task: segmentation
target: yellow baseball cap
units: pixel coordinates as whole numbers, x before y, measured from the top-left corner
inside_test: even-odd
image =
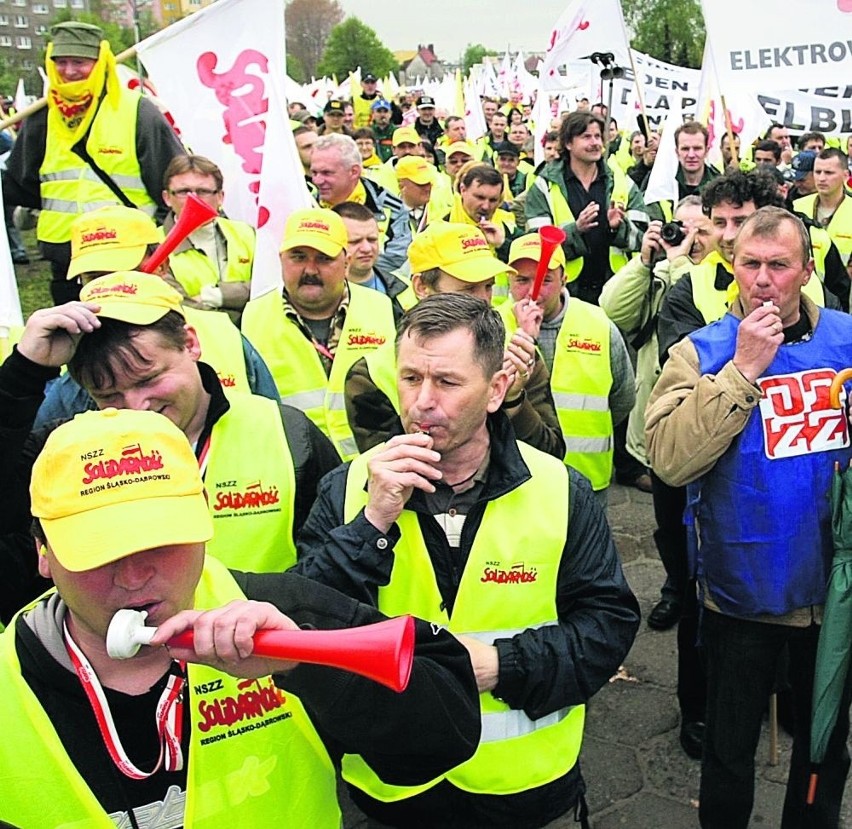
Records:
[[[207,542],[214,533],[197,461],[186,437],[166,416],[150,411],[108,409],[83,413],[53,431],[33,465],[30,489],[33,515],[39,519],[49,543],[60,564],[72,573],[91,570],[137,552],[166,545]]]
[[[509,254],[509,263],[513,264],[519,260],[528,259],[537,262],[541,259],[541,239],[539,233],[530,233],[518,238],[511,244]],[[548,264],[548,269],[554,269],[558,267],[564,267],[566,263],[565,254],[560,244],[554,251]]]
[[[420,144],[421,138],[414,127],[408,126],[397,127],[392,136],[392,146],[395,147],[402,143]]]
[[[148,245],[160,243],[163,238],[161,232],[144,211],[122,206],[108,206],[95,211],[81,214],[71,224],[71,261],[67,275],[70,280],[84,272],[103,271],[110,272],[131,270],[138,267],[144,260]]]
[[[420,273],[437,268],[456,278],[469,283],[481,282],[503,273],[514,274],[515,270],[495,257],[482,231],[472,225],[443,222],[429,224],[423,232],[416,236],[409,248],[408,255],[412,274]]]
[[[406,156],[398,161],[394,168],[396,176],[398,180],[407,179],[418,185],[433,184],[435,180],[435,167],[425,159],[418,156]]]
[[[476,158],[476,152],[473,146],[467,142],[463,141],[459,141],[451,144],[444,148],[444,153],[447,158],[456,153],[462,153],[472,158]]]
[[[163,317],[170,311],[175,311],[185,317],[181,295],[158,276],[134,271],[124,271],[105,275],[90,282],[81,289],[80,300],[97,303],[100,307],[97,316],[118,320],[135,325],[150,325]]]
[[[288,217],[285,225],[284,236],[280,249],[281,252],[302,246],[312,248],[330,257],[337,257],[348,244],[347,230],[340,216],[331,210],[320,208],[309,208],[293,211]]]

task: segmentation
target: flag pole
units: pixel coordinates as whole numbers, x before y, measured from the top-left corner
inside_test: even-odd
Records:
[[[738,166],[740,161],[734,140],[734,136],[731,118],[726,103],[725,96],[720,91],[720,100],[724,116],[726,133],[729,141],[729,148],[731,152],[732,159],[731,164]],[[723,173],[726,171],[723,169]]]
[[[636,89],[637,96],[640,106],[640,111],[644,121],[650,132],[650,123],[648,120],[644,96],[642,80],[637,70],[632,48],[628,48],[628,52],[630,59],[631,66],[634,76],[634,82]]]

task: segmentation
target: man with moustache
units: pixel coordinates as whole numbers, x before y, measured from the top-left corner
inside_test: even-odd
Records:
[[[358,359],[393,338],[395,325],[393,307],[389,298],[379,292],[348,281],[347,231],[342,219],[331,210],[316,208],[295,211],[288,217],[281,249],[283,292],[272,291],[247,303],[241,328],[262,356],[274,378],[283,402],[300,409],[334,442],[342,458],[349,458],[358,453],[349,427],[343,400],[344,380],[349,367]]]

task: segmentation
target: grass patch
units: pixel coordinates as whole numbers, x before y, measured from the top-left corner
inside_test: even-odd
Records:
[[[31,263],[27,265],[15,265],[16,278],[24,320],[30,316],[32,312],[41,308],[51,307],[53,304],[50,292],[50,265],[39,257],[34,230],[22,232],[23,240]]]

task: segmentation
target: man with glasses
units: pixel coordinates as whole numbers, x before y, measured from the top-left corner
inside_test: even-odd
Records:
[[[244,222],[227,219],[220,215],[189,234],[170,256],[170,268],[181,289],[194,306],[207,310],[221,310],[227,312],[234,322],[238,322],[249,296],[255,241],[255,230]],[[164,175],[163,199],[171,210],[164,223],[167,233],[180,216],[190,194],[195,195],[214,209],[220,212],[224,196],[222,171],[211,160],[199,155],[183,155],[172,160]]]

